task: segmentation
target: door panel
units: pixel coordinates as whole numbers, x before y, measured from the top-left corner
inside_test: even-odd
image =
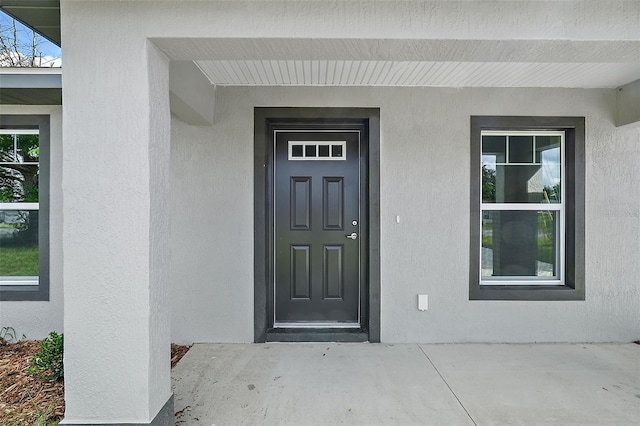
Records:
[[[291,258],[290,262],[291,268],[291,299],[310,299],[311,294],[310,289],[310,246],[291,245]]]
[[[360,184],[359,153],[360,133],[356,131],[280,131],[275,132],[275,196],[275,228],[274,325],[295,323],[311,326],[315,324],[342,326],[346,323],[358,326],[360,318],[360,267],[361,241],[364,236],[360,234]],[[358,236],[354,239],[348,238],[353,232]]]
[[[338,299],[343,300],[343,283],[344,279],[343,272],[343,252],[344,246],[342,245],[332,246],[324,245],[324,261],[323,280],[324,286],[323,299]]]
[[[343,230],[344,211],[343,198],[343,177],[323,177],[323,226],[324,230]]]
[[[291,195],[290,199],[291,207],[291,212],[290,216],[291,220],[291,229],[296,230],[310,230],[311,208],[311,177],[291,177]]]

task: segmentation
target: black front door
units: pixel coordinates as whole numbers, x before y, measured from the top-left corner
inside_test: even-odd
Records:
[[[347,130],[275,130],[275,147],[274,194],[275,200],[274,327],[312,326],[319,327],[359,327],[361,282],[360,269],[363,236],[360,213],[360,132]]]

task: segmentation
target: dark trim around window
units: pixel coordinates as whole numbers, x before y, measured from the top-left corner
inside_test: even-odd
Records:
[[[50,115],[0,115],[0,129],[39,129],[39,137],[40,154],[39,163],[39,230],[39,280],[38,285],[26,286],[0,286],[0,301],[49,301],[49,213],[50,183],[49,179],[50,173]]]
[[[496,116],[471,116],[470,149],[470,240],[469,300],[514,300],[537,301],[572,300],[585,300],[585,239],[584,235],[585,225],[584,209],[585,205],[585,117]],[[565,175],[562,180],[565,187],[565,268],[564,285],[543,286],[539,285],[525,286],[521,285],[481,286],[479,273],[480,251],[480,219],[481,134],[482,130],[559,130],[565,132]]]

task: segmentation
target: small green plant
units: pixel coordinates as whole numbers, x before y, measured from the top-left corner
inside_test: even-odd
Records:
[[[31,365],[26,371],[27,374],[32,374],[42,380],[58,380],[64,376],[63,359],[63,334],[58,334],[52,331],[47,339],[46,337],[40,344],[40,349],[29,361]]]
[[[39,408],[37,410],[36,417],[34,421],[33,426],[53,426],[59,424],[59,420],[55,420],[56,418],[53,408],[49,406],[43,409]]]

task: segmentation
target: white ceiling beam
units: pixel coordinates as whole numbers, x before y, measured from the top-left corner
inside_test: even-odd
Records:
[[[320,38],[316,39],[302,38],[233,38],[152,38],[153,42],[172,60],[326,60],[397,61],[462,62],[611,63],[623,63],[640,62],[640,40],[584,40],[580,41],[564,40],[466,40],[444,39],[356,39]]]
[[[170,105],[171,113],[183,121],[189,124],[201,126],[211,126],[214,122],[215,94],[215,87],[192,61],[171,61],[169,67],[169,75]]]
[[[620,127],[621,126],[633,124],[640,124],[640,80],[636,80],[618,88],[617,91],[617,107],[616,126]]]

